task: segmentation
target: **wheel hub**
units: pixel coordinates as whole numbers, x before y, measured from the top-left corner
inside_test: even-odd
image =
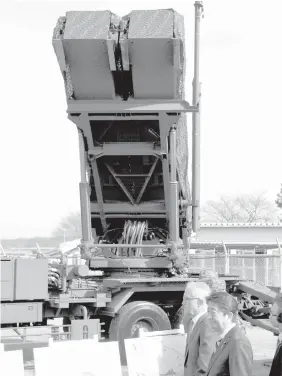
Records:
[[[132,326],[131,331],[131,337],[134,338],[138,337],[139,335],[139,331],[141,328],[146,332],[148,332],[153,331],[153,327],[152,323],[148,320],[142,319],[144,320],[139,320],[135,322]]]

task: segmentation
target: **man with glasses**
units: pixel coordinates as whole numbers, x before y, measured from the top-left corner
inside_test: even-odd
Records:
[[[273,359],[269,376],[281,376],[282,374],[282,294],[278,293],[275,299],[275,301],[271,308],[270,315],[270,320],[273,326],[279,329],[279,333],[276,352]]]
[[[185,376],[201,376],[206,375],[207,368],[211,357],[215,347],[216,337],[209,324],[208,320],[206,299],[210,295],[211,291],[207,284],[203,282],[189,282],[186,287],[183,298],[183,322],[187,336],[187,340],[185,353],[184,372]]]
[[[212,293],[208,299],[208,316],[210,320],[210,324],[218,335],[215,351],[211,359],[207,372],[207,376],[252,376],[253,354],[251,344],[243,330],[237,325],[238,307],[237,299],[226,292],[220,291]]]

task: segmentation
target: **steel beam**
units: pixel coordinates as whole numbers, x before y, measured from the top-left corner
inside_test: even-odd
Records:
[[[89,120],[98,121],[127,121],[154,120],[158,120],[159,116],[159,114],[142,115],[138,114],[134,114],[130,113],[128,116],[124,116],[104,115],[98,115],[91,113],[92,114],[88,114]],[[70,116],[70,117],[75,119],[75,117]]]
[[[90,205],[89,192],[89,186],[87,181],[86,170],[86,157],[84,141],[82,132],[79,131],[78,135],[79,139],[79,147],[80,165],[80,169],[81,181],[79,185],[80,191],[80,198],[81,214],[82,236],[82,242],[89,242],[92,240],[91,223]]]
[[[119,202],[115,203],[104,203],[104,211],[106,214],[123,213],[131,213],[131,214],[135,213],[139,214],[154,213],[165,213],[166,211],[165,206],[163,202],[155,202],[141,203],[138,205],[133,205],[129,203],[123,202]],[[99,212],[100,210],[99,205],[96,203],[91,202],[91,212]]]
[[[103,101],[101,100],[68,100],[68,107],[67,112],[71,114],[74,113],[88,112],[91,113],[108,113],[114,115],[120,113],[149,113],[153,112],[154,113],[158,112],[169,113],[198,112],[198,107],[194,105],[192,106],[184,100],[126,100],[128,101],[108,100]]]
[[[128,198],[132,205],[136,204],[133,198],[119,177],[117,177],[115,171],[112,169],[113,168],[106,163],[105,164],[105,165],[118,184],[122,190]]]
[[[192,113],[192,120],[193,124],[192,137],[193,141],[192,148],[192,216],[192,225],[193,231],[197,233],[200,228],[200,159],[200,111]],[[194,69],[193,92],[193,107],[200,107],[200,92],[199,69],[200,45],[200,20],[203,14],[203,6],[201,1],[195,1],[195,24],[194,57]]]
[[[169,219],[170,233],[170,237],[172,244],[172,251],[175,252],[177,247],[177,243],[179,242],[179,207],[178,188],[177,173],[177,169],[176,162],[177,164],[176,151],[176,129],[174,126],[170,131],[170,151],[169,155],[170,169],[170,215]]]
[[[149,182],[155,169],[158,162],[159,158],[156,157],[155,160],[150,169],[148,176],[147,176],[139,194],[136,200],[136,204],[139,204],[141,200],[145,190],[146,189]]]
[[[90,160],[93,175],[95,190],[99,207],[99,211],[103,230],[106,231],[107,229],[107,225],[104,213],[102,189],[98,169],[96,158],[92,156],[93,157],[88,159]],[[94,149],[94,145],[91,127],[87,113],[83,113],[77,117],[76,126],[82,130],[83,134],[86,138],[87,145],[88,149]],[[68,117],[73,121],[75,121],[75,117]],[[91,214],[89,211],[89,219],[91,223]],[[89,152],[87,156],[89,157]],[[89,182],[86,183],[89,185]]]
[[[76,126],[77,124],[78,128],[82,130],[87,142],[87,146],[88,150],[94,148],[94,145],[92,133],[90,123],[88,117],[89,116],[85,113],[82,113],[77,119]],[[71,121],[75,121],[73,116],[69,118],[71,118],[73,120]]]
[[[168,151],[168,134],[169,126],[167,116],[164,114],[160,114],[160,121],[159,125],[161,142],[161,146],[162,166],[163,177],[164,187],[164,195],[166,211],[167,219],[169,219],[170,208],[169,195],[169,172]]]
[[[121,218],[126,219],[133,218],[137,219],[138,217],[139,219],[144,218],[146,219],[151,218],[155,219],[156,218],[166,218],[166,214],[165,213],[161,214],[150,214],[152,213],[146,214],[142,214],[138,213],[134,214],[130,213],[122,214],[105,214],[105,218]],[[100,214],[98,213],[99,214],[92,213],[91,216],[93,218],[100,218]]]
[[[96,195],[97,197],[97,204],[98,204],[101,221],[102,227],[105,232],[107,229],[107,223],[106,223],[104,207],[102,190],[100,178],[96,158],[92,158],[91,161],[92,168],[94,181]]]
[[[131,143],[122,142],[118,143],[104,143],[103,146],[96,146],[89,150],[87,154],[96,156],[97,159],[103,156],[125,156],[132,155],[130,156],[139,155],[153,155],[157,156],[160,155],[160,150],[161,150],[160,146],[156,146],[153,142],[133,142]]]

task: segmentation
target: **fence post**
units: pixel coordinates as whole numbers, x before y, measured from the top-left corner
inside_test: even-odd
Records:
[[[267,257],[265,259],[265,286],[268,286],[269,284],[269,258],[268,256],[272,254],[271,250],[266,250],[266,253]]]
[[[229,257],[228,251],[226,246],[224,242],[225,241],[222,241],[223,249],[224,249],[225,259],[225,265],[224,272],[226,275],[230,273]]]
[[[282,290],[282,251],[280,243],[277,237],[276,239],[277,243],[279,252],[279,262],[280,260],[279,265],[279,281],[280,293]]]
[[[201,268],[202,270],[206,268],[206,255],[205,250],[202,250],[201,255]]]
[[[216,271],[216,259],[215,261],[216,253],[215,249],[214,247],[213,252],[212,267],[213,271]]]
[[[252,265],[253,263],[252,267],[253,281],[256,281],[256,251],[257,250],[253,249],[253,261]]]
[[[241,263],[242,267],[242,278],[245,279],[246,277],[245,262],[245,255],[243,251],[239,252],[241,253],[241,259],[242,265]]]

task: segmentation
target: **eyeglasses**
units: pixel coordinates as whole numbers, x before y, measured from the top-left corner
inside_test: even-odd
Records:
[[[195,300],[198,300],[200,298],[194,297],[188,297],[190,298],[185,297],[183,300],[183,302]]]

